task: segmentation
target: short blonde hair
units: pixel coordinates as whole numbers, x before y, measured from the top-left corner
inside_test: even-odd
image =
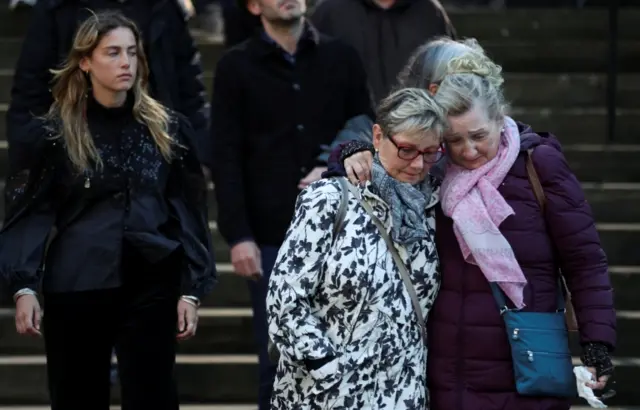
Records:
[[[416,87],[427,89],[434,84],[438,87],[434,94],[435,100],[441,105],[448,115],[456,116],[467,112],[478,103],[482,103],[490,119],[500,122],[507,113],[509,108],[504,96],[503,86],[502,68],[490,59],[486,54],[484,50],[475,39],[469,39],[458,41],[447,38],[441,38],[429,42],[416,50],[399,76],[398,80],[401,87]]]
[[[425,89],[415,88],[402,88],[393,92],[379,103],[376,113],[377,122],[386,137],[397,134],[404,133],[409,136],[418,135],[422,135],[426,132],[434,132],[440,139],[446,126],[446,118],[445,113],[441,106],[437,104]]]

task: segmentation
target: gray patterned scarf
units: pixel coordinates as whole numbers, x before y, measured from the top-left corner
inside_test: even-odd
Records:
[[[372,185],[376,192],[389,207],[392,220],[391,238],[397,243],[407,245],[429,236],[426,227],[426,213],[425,209],[431,198],[433,190],[429,176],[425,177],[424,181],[414,185],[396,180],[387,173],[376,154],[372,166]]]

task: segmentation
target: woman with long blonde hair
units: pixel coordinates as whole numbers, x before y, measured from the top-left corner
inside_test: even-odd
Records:
[[[173,374],[177,341],[195,335],[199,300],[211,290],[215,274],[212,261],[204,195],[204,178],[193,148],[191,127],[184,118],[162,106],[147,94],[148,70],[139,32],[134,23],[117,12],[94,14],[79,27],[66,62],[54,72],[53,104],[45,118],[34,118],[22,145],[12,145],[11,175],[5,191],[6,215],[0,238],[0,276],[16,302],[16,327],[19,334],[44,335],[52,409],[109,409],[109,373],[111,350],[116,349],[122,390],[122,409],[179,409]],[[37,295],[41,291],[47,314],[40,327],[41,311]]]

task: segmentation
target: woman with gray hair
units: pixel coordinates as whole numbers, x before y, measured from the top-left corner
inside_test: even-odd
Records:
[[[431,176],[441,183],[441,204],[436,211],[437,247],[442,267],[442,286],[428,321],[429,340],[428,377],[432,410],[567,410],[576,394],[577,381],[573,373],[586,375],[579,383],[592,387],[601,398],[612,397],[614,391],[604,391],[613,369],[611,356],[616,340],[616,318],[606,256],[601,246],[591,210],[579,183],[567,164],[557,138],[546,132],[534,132],[532,128],[509,117],[503,93],[501,68],[489,58],[475,40],[457,41],[440,38],[418,49],[400,77],[401,86],[418,87],[428,91],[447,114],[449,127],[443,136],[446,158],[431,169]],[[373,146],[354,141],[331,156],[344,159],[338,164],[331,164],[334,176],[348,174],[355,184],[371,179]],[[573,369],[567,334],[575,328],[580,333],[582,368]],[[574,317],[567,301],[569,293],[575,309]]]
[[[359,187],[348,184],[345,179],[325,179],[312,184],[299,195],[294,216],[270,278],[267,302],[269,333],[280,355],[272,402],[272,409],[340,408],[345,409],[428,409],[426,381],[426,331],[424,322],[440,286],[439,263],[434,241],[435,215],[433,211],[439,197],[428,175],[430,167],[441,158],[440,144],[444,126],[443,113],[424,89],[401,89],[383,100],[377,111],[377,123],[373,127],[374,156],[371,181]]]

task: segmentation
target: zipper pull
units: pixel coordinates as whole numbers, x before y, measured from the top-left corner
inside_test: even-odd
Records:
[[[527,351],[526,353],[527,353],[529,363],[530,362],[534,362],[534,355],[532,351]]]
[[[85,177],[84,187],[85,189],[89,189],[91,185],[90,183],[90,179],[89,177]]]

